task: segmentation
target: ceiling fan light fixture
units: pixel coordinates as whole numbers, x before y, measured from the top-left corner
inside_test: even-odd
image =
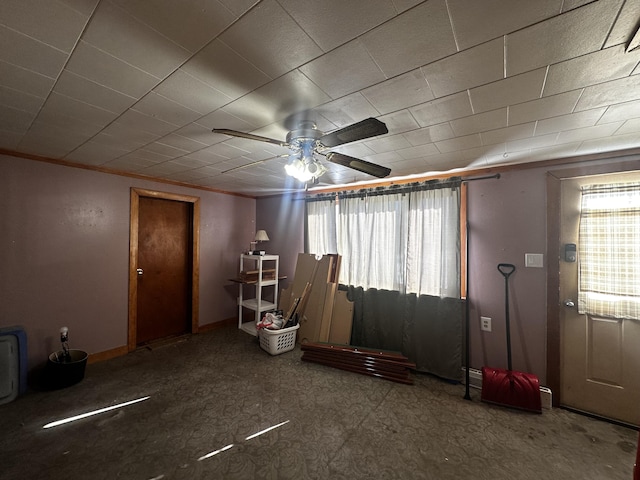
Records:
[[[294,177],[299,181],[305,183],[313,181],[323,175],[327,170],[327,168],[319,162],[312,156],[310,157],[296,158],[286,165],[285,166],[285,170],[288,175]]]

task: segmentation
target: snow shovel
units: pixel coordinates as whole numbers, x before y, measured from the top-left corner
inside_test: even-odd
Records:
[[[507,370],[488,367],[482,367],[482,381],[481,400],[490,403],[540,413],[542,413],[539,380],[536,375],[514,371],[512,369],[509,309],[509,286],[508,281],[509,277],[515,270],[515,265],[502,263],[496,266],[505,279],[505,314],[508,368]]]

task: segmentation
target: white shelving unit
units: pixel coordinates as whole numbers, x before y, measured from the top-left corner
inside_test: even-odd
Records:
[[[278,284],[279,272],[279,255],[262,255],[240,254],[240,271],[253,270],[258,270],[257,282],[241,282],[239,286],[238,309],[238,328],[255,336],[257,335],[256,324],[260,321],[262,313],[266,311],[277,309]],[[273,302],[267,301],[263,298],[263,287],[273,286]],[[254,312],[254,321],[250,322],[243,322],[243,309],[245,308]],[[266,268],[275,268],[275,274],[274,279],[267,280],[263,279],[263,272]],[[251,298],[244,298],[245,285],[250,285],[254,287],[254,296]]]

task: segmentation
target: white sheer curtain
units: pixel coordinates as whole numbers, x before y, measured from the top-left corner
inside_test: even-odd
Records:
[[[459,182],[453,186],[423,189],[408,189],[404,193],[340,194],[335,232],[328,224],[335,213],[335,206],[325,201],[308,201],[307,235],[309,252],[318,254],[336,253],[327,249],[335,235],[337,252],[342,258],[339,282],[346,285],[436,296],[458,298],[460,294],[460,277],[459,211],[460,203]]]
[[[460,293],[460,248],[459,221],[460,198],[458,189],[441,188],[437,189],[416,191],[410,193],[410,210],[407,255],[407,292],[422,293],[444,297],[458,297]]]
[[[389,195],[377,195],[355,198],[341,198],[339,204],[338,227],[338,252],[342,257],[339,281],[343,284],[360,286],[366,289],[371,288],[404,291],[405,276],[408,203],[404,194],[391,194]]]
[[[336,218],[336,203],[334,199],[325,199],[306,203],[307,212],[307,232],[313,232],[309,237],[308,241],[310,248],[310,252],[321,255],[337,253]]]

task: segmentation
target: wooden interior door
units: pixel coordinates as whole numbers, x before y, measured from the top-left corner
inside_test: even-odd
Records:
[[[579,314],[577,308],[578,276],[578,262],[569,262],[564,259],[564,247],[567,243],[578,244],[578,235],[580,208],[580,185],[588,183],[612,183],[612,176],[562,180],[561,225],[560,297],[562,304],[560,312],[561,380],[561,405],[614,420],[640,426],[640,322],[633,320],[612,319]]]
[[[160,198],[139,197],[138,233],[136,341],[137,345],[172,336],[189,333],[191,329],[191,276],[192,254],[191,250],[192,212],[190,203]]]

